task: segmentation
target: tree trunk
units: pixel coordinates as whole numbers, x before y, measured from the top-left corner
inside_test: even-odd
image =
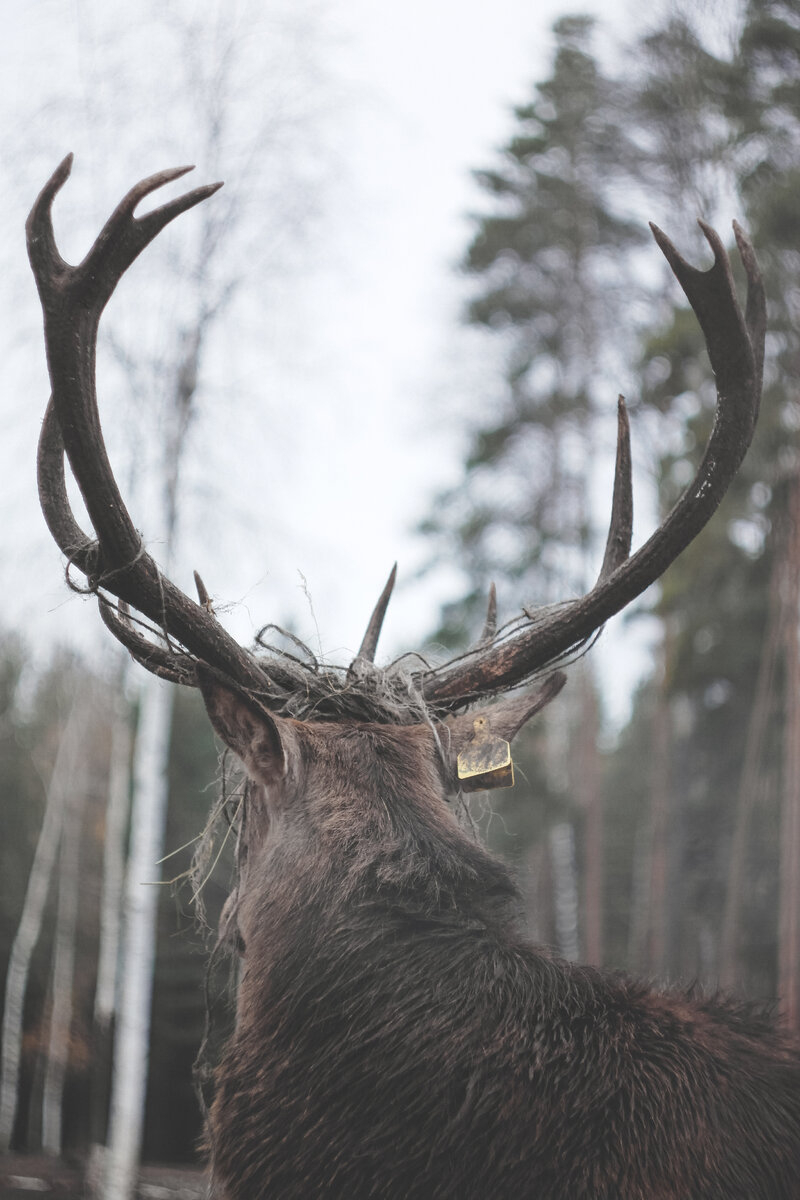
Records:
[[[120,917],[125,876],[125,848],[130,795],[132,738],[130,706],[125,698],[124,677],[115,689],[109,760],[109,782],[105,824],[103,870],[97,976],[94,1007],[94,1022],[104,1030],[110,1023],[115,1010],[119,955]]]
[[[800,646],[798,642],[800,605],[800,476],[793,479],[790,500],[790,531],[784,592],[787,617],[785,626],[786,686],[783,793],[781,829],[778,991],[785,1020],[791,1029],[800,1028]]]
[[[627,969],[636,974],[646,973],[649,920],[651,849],[651,819],[645,817],[637,827],[634,845],[627,951]]]
[[[669,631],[665,624],[661,676],[658,688],[654,715],[651,787],[651,825],[648,970],[655,977],[664,977],[667,970],[668,924],[669,819],[671,786],[670,756],[671,740],[671,718],[667,682],[667,674],[669,658]]]
[[[103,1194],[107,1200],[128,1200],[134,1193],[143,1131],[149,1045],[150,1023],[157,926],[157,910],[167,802],[167,771],[174,688],[153,676],[143,678],[134,764],[131,844],[124,904],[124,941],[119,1012],[117,1022],[108,1150]]]
[[[557,946],[564,956],[574,961],[579,958],[579,910],[574,829],[571,822],[563,820],[551,827],[548,836],[550,869],[551,867],[553,921]],[[544,750],[545,770],[549,786],[554,794],[568,795],[571,789],[570,754],[570,731],[565,706],[550,706],[546,711]]]
[[[549,842],[545,839],[538,839],[530,844],[526,857],[524,876],[524,889],[526,916],[526,931],[531,940],[536,943],[551,945],[555,940],[553,904],[553,884]]]
[[[11,948],[4,1001],[2,1039],[2,1063],[0,1067],[0,1153],[7,1153],[11,1146],[16,1118],[22,1042],[24,1001],[31,959],[40,935],[44,910],[60,842],[68,782],[73,776],[75,763],[84,739],[86,712],[80,697],[76,697],[73,701],[62,732],[47,791],[44,817],[30,873],[18,929]]]
[[[759,790],[759,775],[767,726],[772,707],[775,670],[779,648],[785,637],[785,613],[781,597],[786,573],[786,552],[784,544],[776,548],[769,591],[770,602],[768,619],[746,739],[744,757],[737,798],[720,946],[719,980],[722,987],[731,990],[740,986],[737,945],[745,883],[745,865],[752,813]]]
[[[603,965],[604,894],[603,890],[604,862],[604,817],[597,742],[598,736],[598,716],[597,699],[592,673],[584,666],[581,681],[581,724],[579,734],[579,767],[578,794],[585,811],[585,891],[584,922],[587,962],[597,966]]]
[[[42,1149],[59,1158],[62,1153],[62,1116],[64,1084],[68,1065],[73,1008],[74,975],[82,828],[88,782],[85,754],[72,763],[74,768],[66,782],[67,793],[63,808],[64,818],[62,827],[52,986],[52,1001],[49,1036],[42,1105]]]
[[[559,951],[566,958],[576,962],[579,957],[578,906],[578,894],[575,859],[575,840],[573,826],[566,821],[553,826],[550,832],[550,846],[553,877],[555,925]]]
[[[119,949],[125,869],[126,838],[131,786],[132,716],[125,694],[126,663],[117,674],[112,722],[107,803],[106,808],[97,977],[94,1004],[92,1046],[92,1072],[89,1168],[87,1174],[91,1194],[100,1194],[102,1189],[113,1049],[113,1019],[116,1008],[119,967]]]

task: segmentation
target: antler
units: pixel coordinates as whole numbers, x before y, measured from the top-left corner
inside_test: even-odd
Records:
[[[120,203],[81,264],[69,266],[58,253],[52,225],[52,202],[71,171],[72,155],[62,162],[37,198],[27,224],[29,254],[44,311],[45,336],[52,391],[40,438],[38,468],[40,499],[49,530],[69,561],[86,576],[89,591],[97,592],[104,623],[148,670],[178,682],[196,685],[196,660],[208,664],[242,687],[286,700],[296,688],[295,676],[274,658],[266,668],[227,634],[213,615],[203,582],[195,575],[200,603],[193,601],[163,575],[142,544],[114,480],[100,428],[95,385],[96,342],[100,315],[126,269],[169,222],[213,194],[222,184],[199,187],[138,218],[133,213],[144,197],[193,168],[163,171],[135,185]],[[752,437],[760,399],[766,321],[764,291],[753,250],[738,225],[733,227],[749,285],[745,317],[737,301],[728,257],[715,231],[699,222],[716,258],[708,272],[691,267],[656,226],[650,228],[700,321],[717,383],[717,412],[713,430],[699,472],[660,527],[631,557],[632,499],[628,419],[623,400],[619,402],[617,456],[610,526],[603,564],[595,586],[581,599],[521,616],[496,632],[496,596],[492,585],[484,630],[475,649],[436,668],[419,672],[414,683],[424,699],[437,711],[453,710],[481,697],[510,689],[585,643],[605,622],[654,582],[706,524],[733,479]],[[393,569],[348,676],[356,679],[372,663],[395,576]],[[79,527],[68,502],[64,474],[64,451],[81,490],[96,537],[90,537]],[[166,644],[156,644],[134,627],[130,606],[145,616]],[[116,608],[99,590],[118,597]]]
[[[133,214],[142,198],[193,168],[166,170],[143,180],[128,192],[104,227],[85,259],[77,267],[66,263],[57,250],[52,221],[52,201],[69,176],[73,160],[70,154],[59,166],[38,197],[27,222],[28,251],[43,308],[47,357],[52,389],[39,443],[38,470],[40,502],[51,533],[67,559],[86,575],[89,591],[107,590],[124,604],[119,613],[100,595],[101,614],[111,630],[144,666],[177,681],[194,683],[194,658],[203,660],[247,688],[265,689],[269,681],[257,661],[231,638],[203,603],[197,604],[165,577],[146,550],[123,502],[109,462],[99,422],[95,383],[96,342],[100,316],[125,270],[170,221],[216,192],[221,183],[200,187],[138,218]],[[65,488],[63,456],[65,449],[97,538],[86,535],[73,516]],[[127,604],[139,610],[168,641],[175,638],[185,653],[155,645],[134,629],[127,614]]]
[[[630,551],[632,516],[631,472],[628,422],[624,402],[620,397],[617,454],[611,522],[603,565],[595,586],[583,597],[538,613],[524,614],[506,627],[503,638],[487,643],[484,637],[472,651],[424,674],[419,682],[426,701],[437,707],[455,708],[473,699],[509,689],[584,644],[601,626],[653,583],[696,536],[714,513],[737,471],[752,438],[760,403],[766,323],[764,287],[752,247],[738,224],[734,222],[734,233],[747,278],[746,316],[742,315],[735,291],[729,260],[719,236],[703,221],[698,222],[714,253],[715,262],[706,272],[689,265],[659,228],[650,225],[656,240],[683,289],[702,327],[717,386],[717,406],[713,430],[698,472],[659,528],[632,557]]]

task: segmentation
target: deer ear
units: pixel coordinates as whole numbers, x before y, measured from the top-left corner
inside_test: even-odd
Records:
[[[197,663],[197,678],[209,718],[216,733],[244,764],[250,774],[266,783],[274,782],[286,775],[287,761],[281,730],[281,720],[272,715],[252,697],[231,687],[220,680],[217,674],[203,664]]]
[[[489,707],[480,708],[447,720],[445,724],[450,736],[451,752],[454,762],[458,755],[472,740],[475,735],[475,719],[483,716],[488,731],[492,736],[510,742],[526,722],[548,704],[561,690],[566,682],[566,676],[562,671],[549,675],[538,690],[510,696]]]

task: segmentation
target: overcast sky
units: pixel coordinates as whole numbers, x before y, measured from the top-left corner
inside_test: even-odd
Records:
[[[469,171],[487,163],[512,130],[511,106],[528,98],[533,82],[546,75],[552,51],[551,22],[564,11],[594,11],[622,26],[633,10],[624,0],[568,6],[549,0],[404,0],[336,0],[318,5],[325,33],[321,52],[338,96],[335,161],[339,179],[323,222],[325,251],[307,289],[295,288],[286,304],[314,330],[304,346],[294,348],[269,386],[280,390],[291,431],[245,426],[241,465],[229,487],[259,495],[237,506],[272,514],[251,547],[240,530],[234,581],[219,577],[215,547],[196,538],[206,561],[196,562],[217,597],[244,601],[228,619],[242,641],[263,621],[292,619],[305,636],[317,637],[299,573],[307,580],[322,648],[336,659],[357,647],[369,611],[395,557],[400,564],[400,586],[386,625],[385,653],[411,648],[432,628],[439,602],[459,586],[456,564],[414,583],[427,549],[412,533],[435,491],[458,478],[459,453],[480,385],[464,355],[456,318],[464,293],[453,269],[470,235],[466,214],[479,202]],[[7,623],[23,624],[46,642],[97,621],[83,600],[65,594],[56,551],[50,549],[37,512],[34,483],[35,439],[47,394],[40,360],[41,395],[18,397],[13,378],[0,401],[7,409],[2,506],[9,519],[2,573]],[[0,112],[17,134],[44,121],[40,104],[61,73],[80,73],[91,40],[97,5],[83,0],[35,0],[24,6],[2,0],[4,40],[0,53]],[[114,184],[98,188],[97,204],[105,213],[119,200],[119,188],[169,163],[144,161],[125,125],[103,168]],[[5,162],[3,239],[21,259],[23,216],[33,197],[21,195],[14,162]],[[41,355],[33,288],[20,294],[16,353]],[[77,174],[88,168],[83,131],[76,128],[74,143]],[[507,616],[517,608],[517,597],[500,597]],[[236,413],[225,414],[234,445]],[[613,401],[610,397],[609,438],[613,437]]]

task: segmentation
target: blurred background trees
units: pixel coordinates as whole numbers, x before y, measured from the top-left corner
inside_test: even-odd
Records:
[[[599,564],[610,500],[614,397],[622,387],[632,410],[635,457],[652,482],[651,510],[664,515],[694,472],[713,419],[714,390],[698,330],[645,231],[651,216],[698,262],[708,255],[693,218],[710,221],[731,201],[754,241],[768,286],[770,328],[762,415],[752,450],[716,518],[610,639],[619,653],[643,626],[651,646],[626,723],[608,721],[620,684],[608,654],[582,659],[557,705],[519,740],[519,782],[476,812],[489,839],[519,870],[533,936],[576,958],[666,978],[730,987],[751,998],[780,998],[787,1021],[800,1022],[800,661],[798,657],[800,224],[795,201],[800,173],[800,5],[748,0],[726,8],[726,38],[712,21],[673,9],[633,43],[610,45],[609,30],[580,12],[556,20],[550,66],[508,117],[508,131],[492,162],[474,164],[478,197],[461,256],[463,323],[479,346],[486,390],[472,408],[460,477],[432,501],[420,530],[432,562],[449,561],[461,580],[429,629],[432,647],[458,648],[479,632],[491,581],[506,609],[553,603],[587,589]],[[240,402],[217,365],[237,360],[236,383],[262,382],[273,361],[256,353],[262,319],[281,307],[280,284],[297,270],[329,185],[321,103],[312,102],[309,26],[275,24],[263,36],[287,74],[271,80],[258,130],[245,140],[240,96],[256,84],[252,44],[235,72],[236,32],[189,23],[159,36],[186,39],[178,89],[204,139],[204,161],[235,177],[225,206],[163,249],[164,261],[121,304],[106,347],[107,389],[118,399],[121,454],[137,519],[171,543],[180,494],[190,546],[209,536],[195,514],[232,484],[203,474],[224,443],[222,424],[199,456],[193,440],[206,400]],[[129,766],[144,707],[138,690],[97,655],[34,652],[11,631],[0,639],[0,977],[7,978],[3,1054],[18,1058],[11,1146],[82,1153],[106,1136],[110,1080],[104,1038],[113,1039],[117,1001],[105,1034],[95,1019],[111,763]],[[190,1075],[205,1020],[205,943],[181,880],[208,812],[216,761],[213,740],[194,696],[177,693],[168,755],[165,847],[164,884],[157,887],[155,969],[143,1151],[148,1159],[192,1160],[201,1122]],[[302,502],[270,484],[293,435],[264,438],[263,502],[279,524],[281,507]],[[52,826],[71,831],[39,851],[46,886],[37,903],[25,900],[46,810]],[[90,93],[103,154],[113,156],[114,125],[103,102],[109,82]],[[211,926],[226,888],[224,858],[204,890]],[[269,274],[279,293],[258,308],[251,284]],[[142,336],[143,287],[159,295]],[[160,479],[172,501],[160,507],[146,479]],[[216,315],[230,309],[237,319],[215,327]],[[148,409],[159,394],[178,403]],[[68,752],[78,728],[82,754]],[[132,739],[114,737],[120,718]]]
[[[54,1061],[65,1069],[63,1102],[59,1105],[59,1140],[68,1154],[85,1153],[95,1135],[96,1107],[104,1108],[108,1098],[107,1063],[94,1053],[93,1026],[100,919],[100,902],[113,699],[109,680],[93,675],[90,665],[73,658],[57,658],[27,696],[19,685],[26,659],[18,642],[6,636],[0,645],[3,681],[3,753],[0,757],[5,835],[0,841],[0,871],[2,875],[2,962],[8,964],[37,843],[43,803],[58,770],[63,783],[64,826],[72,835],[54,857],[39,938],[33,949],[24,1000],[24,1032],[13,1146],[46,1149],[47,1077]],[[144,1153],[147,1158],[192,1159],[199,1126],[190,1070],[204,1029],[205,935],[194,918],[185,881],[182,889],[167,883],[156,889],[158,919],[156,985],[150,1041],[150,1067]],[[208,817],[208,783],[216,777],[216,753],[203,710],[194,694],[177,694],[169,769],[168,843],[185,849],[169,860],[168,878],[180,877],[190,867],[192,843]],[[54,1043],[59,981],[54,967],[61,937],[61,950],[72,954],[68,1036]],[[225,896],[225,870],[208,880],[204,893],[209,919],[213,921]],[[74,891],[77,877],[75,928],[63,929],[64,888]],[[81,777],[76,776],[74,754],[76,736],[80,736]],[[69,762],[60,749],[69,739]]]
[[[532,924],[570,953],[577,941],[582,957],[664,977],[718,981],[754,996],[782,995],[788,1019],[797,1022],[798,796],[796,750],[797,543],[797,362],[795,190],[799,9],[787,4],[753,4],[742,10],[739,31],[725,53],[705,41],[702,26],[674,13],[632,47],[624,79],[606,77],[594,55],[590,19],[563,17],[556,25],[552,73],[515,112],[514,133],[493,167],[476,173],[487,199],[463,264],[472,283],[464,319],[492,330],[503,384],[488,417],[476,421],[461,482],[444,495],[422,530],[443,545],[455,543],[469,597],[443,609],[438,637],[450,646],[480,629],[477,608],[492,579],[511,604],[552,602],[586,588],[602,544],[600,525],[611,501],[596,489],[598,409],[609,419],[620,357],[633,346],[638,369],[633,405],[657,416],[651,461],[663,517],[692,476],[710,431],[715,394],[695,318],[680,302],[670,308],[639,266],[643,210],[673,230],[684,220],[683,236],[702,258],[702,241],[685,218],[690,212],[712,222],[720,201],[734,192],[763,262],[770,299],[770,341],[762,419],[751,454],[718,515],[645,602],[648,621],[657,621],[652,674],[641,681],[630,724],[610,743],[598,736],[596,689],[584,662],[564,704],[529,735],[531,788],[497,800],[507,828],[492,820],[489,834],[519,858],[531,891]],[[575,831],[578,929],[561,938],[540,894],[558,890],[565,819]]]

